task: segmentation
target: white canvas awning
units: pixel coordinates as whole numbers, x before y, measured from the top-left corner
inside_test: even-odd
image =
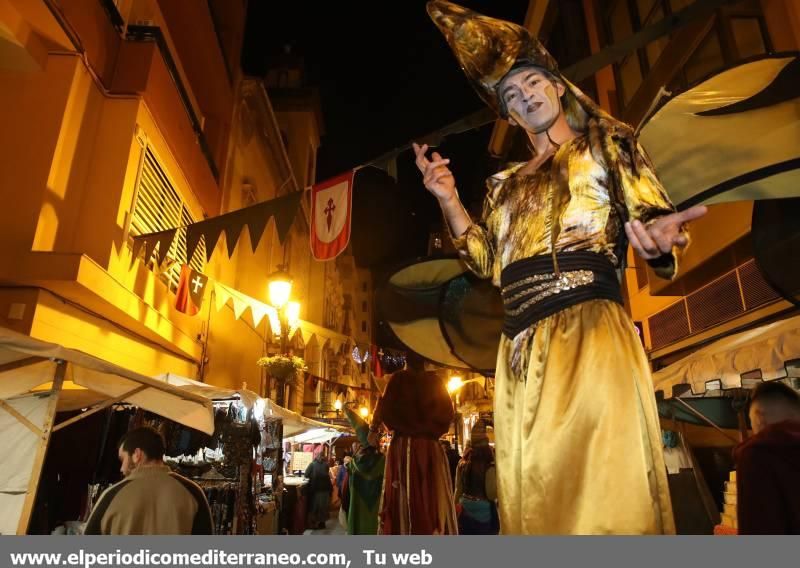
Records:
[[[221,387],[205,383],[170,373],[166,373],[158,376],[154,377],[178,388],[183,391],[190,392],[207,399],[212,400],[221,400],[233,398],[238,396],[243,405],[248,409],[253,408],[258,400],[262,399],[258,394],[245,388],[235,390]]]
[[[265,416],[281,417],[283,424],[283,435],[285,439],[311,430],[322,429],[330,431],[336,436],[349,429],[314,420],[282,407],[267,398],[265,412]]]
[[[762,380],[772,380],[789,377],[800,377],[800,316],[775,322],[726,337],[698,350],[685,358],[653,374],[655,390],[664,392],[667,397],[671,396],[673,387],[677,385],[690,385],[693,394],[701,394],[709,390],[718,390],[748,386],[749,382],[756,383]]]
[[[209,434],[214,430],[213,407],[210,400],[79,351],[35,339],[0,327],[0,456],[0,530],[0,534],[25,534],[27,528],[51,433],[117,402],[126,402]],[[74,410],[82,408],[89,409],[80,415],[58,424],[54,423],[58,410]]]
[[[243,388],[236,390],[211,385],[169,373],[157,376],[156,378],[178,388],[212,400],[219,400],[232,398],[238,396],[247,409],[258,405],[258,401],[262,401],[262,406],[265,418],[280,418],[283,423],[283,434],[285,438],[304,433],[311,430],[326,429],[337,435],[343,430],[339,426],[334,426],[308,418],[278,405],[271,400],[260,397],[257,393]]]
[[[331,428],[315,428],[293,436],[286,440],[290,442],[300,444],[311,444],[326,443],[342,435],[342,432]]]

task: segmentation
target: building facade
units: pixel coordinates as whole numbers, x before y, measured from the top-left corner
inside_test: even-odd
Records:
[[[182,226],[309,187],[314,182],[316,158],[323,126],[318,102],[301,86],[243,76],[240,63],[247,8],[245,0],[214,0],[192,4],[171,0],[0,0],[0,117],[2,121],[0,185],[7,206],[0,209],[0,325],[43,340],[75,348],[151,377],[169,373],[231,388],[246,387],[274,397],[275,387],[256,364],[258,357],[277,352],[279,341],[266,318],[256,327],[251,313],[237,313],[231,304],[216,310],[214,292],[206,293],[200,313],[191,317],[175,309],[175,291],[186,254],[186,232],[180,229],[163,265],[133,257],[132,238],[138,235]],[[266,303],[268,277],[282,265],[294,277],[292,296],[301,303],[301,323],[289,340],[292,351],[307,358],[310,373],[324,378],[357,342],[345,326],[343,281],[333,264],[312,261],[308,241],[309,200],[306,195],[287,239],[281,244],[272,221],[254,250],[245,229],[229,259],[224,234],[207,262],[202,241],[191,266],[215,281]],[[304,411],[304,387],[301,381],[287,390],[286,405],[297,412]],[[272,69],[291,76],[292,66],[279,60]]]

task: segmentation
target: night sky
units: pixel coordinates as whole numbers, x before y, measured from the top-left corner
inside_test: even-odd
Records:
[[[285,45],[305,59],[307,83],[319,89],[325,130],[318,156],[317,182],[368,162],[393,149],[410,143],[483,108],[483,104],[466,80],[443,37],[426,13],[424,0],[322,2],[313,4],[250,0],[242,66],[247,74],[261,77],[267,70],[267,57],[284,53]],[[399,155],[397,182],[383,171],[372,167],[358,170],[354,187],[352,246],[358,265],[372,269],[376,286],[380,286],[395,267],[426,255],[430,231],[441,226],[441,214],[433,197],[424,188],[410,148]],[[497,170],[497,163],[488,154],[487,148],[492,129],[492,125],[446,138],[437,150],[453,160],[451,164],[463,202],[479,213],[486,177]],[[487,15],[522,23],[528,6],[528,0],[466,0],[459,3]],[[393,343],[379,323],[377,340],[386,347]]]
[[[384,152],[431,132],[482,108],[482,104],[465,79],[441,34],[426,14],[425,0],[400,0],[381,2],[358,0],[312,3],[251,0],[243,61],[246,73],[261,76],[266,69],[265,56],[282,53],[284,45],[292,45],[292,53],[305,57],[309,82],[320,89],[325,130],[318,161],[318,179],[324,179],[371,160]],[[465,6],[491,16],[522,22],[527,8],[528,0],[474,0],[460,2]]]

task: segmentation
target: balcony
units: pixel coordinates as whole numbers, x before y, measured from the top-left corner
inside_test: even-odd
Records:
[[[650,334],[650,350],[656,351],[741,317],[780,301],[781,297],[764,279],[754,260],[749,260],[646,319]]]

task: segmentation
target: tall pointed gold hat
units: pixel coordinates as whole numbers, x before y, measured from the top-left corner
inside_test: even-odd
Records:
[[[559,75],[557,63],[543,45],[524,28],[516,24],[502,20],[489,17],[444,0],[432,0],[427,3],[427,11],[433,21],[444,35],[470,82],[484,101],[499,114],[501,114],[496,88],[505,75],[515,67],[522,65],[533,65],[544,69],[555,75]]]

